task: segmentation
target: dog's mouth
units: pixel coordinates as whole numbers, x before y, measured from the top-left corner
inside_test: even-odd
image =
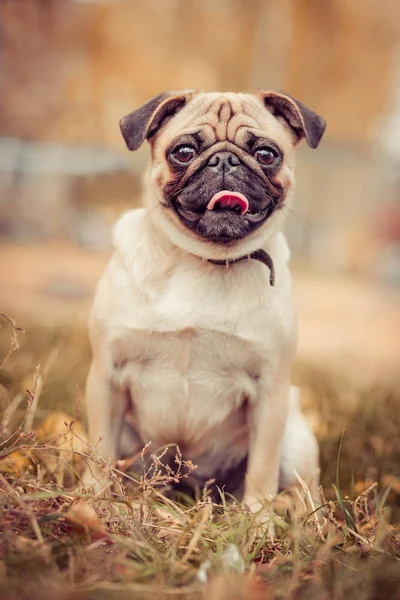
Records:
[[[232,210],[238,214],[245,215],[248,211],[249,207],[249,203],[246,197],[242,194],[238,192],[231,192],[226,190],[222,190],[214,195],[210,201],[207,206],[207,210]]]
[[[218,219],[226,217],[228,219],[236,218],[249,224],[256,224],[260,223],[269,216],[273,209],[273,204],[269,205],[258,211],[251,211],[248,200],[245,195],[239,192],[227,190],[222,190],[213,195],[206,208],[200,211],[192,211],[182,206],[178,198],[172,203],[175,210],[183,220],[189,222],[192,226],[200,221],[204,217],[211,219],[217,218]]]

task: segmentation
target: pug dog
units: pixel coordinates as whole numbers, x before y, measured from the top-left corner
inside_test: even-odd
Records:
[[[197,466],[192,476],[201,484],[209,480],[241,499],[253,512],[261,512],[280,489],[296,484],[298,475],[308,486],[314,498],[318,498],[318,445],[302,413],[297,389],[290,386],[290,370],[295,356],[296,326],[288,264],[289,252],[282,230],[286,209],[292,200],[294,180],[294,151],[303,137],[311,148],[317,148],[325,129],[325,120],[287,94],[274,92],[236,93],[209,93],[187,91],[162,93],[121,119],[120,128],[128,149],[135,152],[147,139],[152,156],[144,177],[143,208],[131,210],[122,216],[114,228],[114,253],[98,286],[90,316],[89,330],[93,357],[86,393],[90,441],[107,463],[137,454],[151,441],[153,449],[176,443],[184,456]]]

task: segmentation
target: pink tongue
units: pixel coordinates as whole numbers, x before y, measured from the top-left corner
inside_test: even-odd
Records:
[[[248,210],[249,204],[247,198],[242,194],[238,192],[234,192],[223,190],[214,195],[207,206],[207,210],[213,210],[218,202],[220,208],[231,208],[240,207],[240,212],[243,216]]]

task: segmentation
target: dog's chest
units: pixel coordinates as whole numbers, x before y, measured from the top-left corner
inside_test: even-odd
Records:
[[[151,441],[159,445],[176,442],[188,450],[194,447],[201,453],[209,443],[205,443],[209,430],[216,426],[230,426],[232,436],[243,434],[243,410],[247,403],[255,400],[263,367],[263,356],[248,342],[227,334],[201,329],[188,328],[178,331],[162,332],[139,330],[131,330],[117,343],[114,375],[119,384],[128,389],[132,400],[133,414],[140,436],[144,442]],[[240,426],[242,431],[237,431]]]
[[[147,295],[147,303],[142,302],[119,329],[112,345],[115,381],[129,391],[132,402],[135,425],[142,440],[159,445],[176,442],[193,456],[219,449],[220,443],[241,443],[247,435],[246,404],[255,402],[259,391],[260,380],[275,369],[277,352],[282,336],[282,324],[284,320],[273,307],[273,299],[269,300],[270,310],[266,310],[266,304],[255,297],[253,284],[251,296],[246,290],[235,287],[233,281],[221,282],[221,273],[217,268],[218,286],[206,285],[194,277],[191,285],[184,276],[181,286],[179,277],[172,278],[156,293]]]

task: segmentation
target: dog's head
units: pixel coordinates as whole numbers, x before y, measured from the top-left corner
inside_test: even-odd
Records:
[[[249,94],[221,93],[188,92],[164,92],[122,119],[120,123],[122,134],[129,149],[134,151],[147,139],[153,148],[147,193],[147,203],[152,215],[174,243],[188,251],[207,258],[234,258],[257,249],[271,232],[281,227],[283,208],[288,201],[293,183],[294,149],[303,137],[313,149],[317,147],[325,129],[325,120],[297,101],[284,93],[260,92]]]

